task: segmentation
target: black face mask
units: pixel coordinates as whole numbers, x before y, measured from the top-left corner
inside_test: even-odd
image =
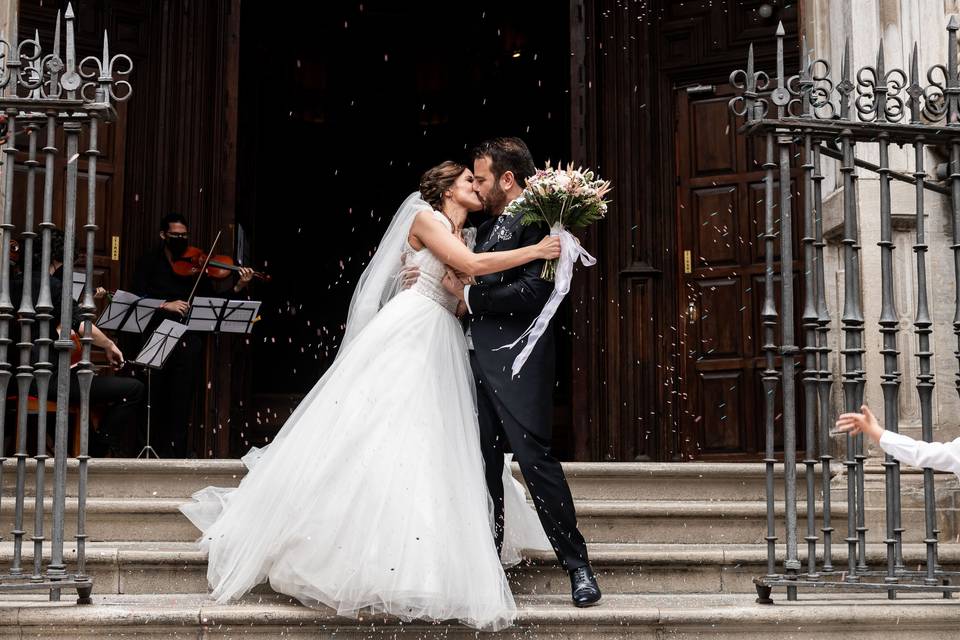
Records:
[[[168,237],[164,240],[166,245],[173,257],[180,257],[185,253],[188,247],[188,239],[176,237]]]

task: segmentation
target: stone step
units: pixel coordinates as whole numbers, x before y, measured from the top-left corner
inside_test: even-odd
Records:
[[[698,638],[750,640],[844,638],[850,640],[903,639],[918,640],[953,637],[958,619],[957,602],[928,597],[900,598],[894,605],[882,598],[821,595],[790,603],[781,598],[775,606],[754,604],[753,595],[632,595],[606,594],[600,606],[576,610],[565,596],[518,596],[518,614],[514,627],[482,637],[534,640],[570,637],[586,640],[677,638],[681,640]],[[13,638],[83,638],[132,637],[148,639],[244,638],[249,639],[316,637],[441,639],[446,640],[477,639],[477,631],[452,623],[404,623],[384,616],[363,616],[358,619],[337,618],[329,609],[311,609],[282,597],[255,594],[237,603],[219,605],[198,594],[94,596],[94,605],[77,606],[66,593],[63,602],[49,603],[37,596],[19,595],[0,599],[0,635]]]
[[[581,532],[590,543],[697,543],[708,540],[718,543],[762,543],[766,534],[766,506],[763,502],[619,500],[579,500],[576,505]],[[178,510],[182,498],[90,498],[87,502],[87,533],[91,541],[110,541],[127,540],[193,542],[200,534]],[[913,507],[904,507],[902,517],[905,528],[904,543],[917,543],[924,539],[923,510]],[[886,529],[884,510],[868,508],[866,520],[868,541],[882,542]],[[846,501],[835,501],[831,512],[835,544],[839,546],[847,530]],[[960,542],[952,523],[953,511],[941,509],[938,513],[941,541]],[[0,531],[6,536],[13,528],[14,500],[6,499],[0,507]],[[66,536],[70,539],[76,532],[76,499],[67,499]],[[802,539],[806,532],[805,501],[798,502],[798,536]],[[783,541],[784,503],[776,503],[776,535]],[[31,498],[25,505],[25,522],[28,535],[33,531],[34,502]],[[817,503],[816,531],[822,526],[822,507]],[[50,499],[45,501],[47,514],[45,530],[50,531]]]
[[[590,548],[591,562],[604,590],[610,593],[755,593],[752,578],[767,574],[765,547],[754,545],[692,544],[633,545],[592,544]],[[96,594],[207,593],[206,554],[191,543],[119,543],[89,543],[87,550],[87,571],[94,581]],[[514,594],[566,594],[569,588],[569,580],[550,553],[533,553],[528,562],[508,570]],[[941,545],[939,556],[941,567],[951,571],[960,570],[960,544]],[[905,563],[910,570],[921,570],[926,549],[921,545],[904,545]],[[883,545],[870,544],[867,548],[867,562],[874,570],[885,567],[886,550]],[[13,555],[12,542],[0,543],[0,566],[9,568]],[[26,573],[32,573],[32,543],[25,546],[22,564]],[[65,559],[70,567],[75,566],[76,546],[71,540],[65,546]],[[835,570],[846,568],[845,545],[833,557]],[[784,548],[778,548],[778,570],[782,570]],[[256,588],[257,593],[272,593],[267,585]],[[43,558],[50,559],[48,543]],[[799,557],[806,559],[805,546]],[[823,560],[820,549],[818,567]]]
[[[758,543],[764,540],[766,529],[766,505],[760,502],[633,500],[579,500],[576,505],[580,529],[588,542],[609,543],[700,543],[707,540],[716,543]],[[193,542],[199,537],[199,532],[177,509],[184,500],[175,498],[91,498],[87,500],[86,533],[91,541],[172,541]],[[0,507],[0,531],[12,532],[15,503],[7,498]],[[76,499],[67,499],[65,536],[70,539],[76,532]],[[25,527],[30,536],[33,528],[34,501],[28,500],[25,506]],[[48,498],[45,502],[47,521],[44,529],[49,531],[50,502]],[[778,518],[782,520],[784,510],[782,504],[776,504]],[[801,516],[799,523],[803,532],[804,520]]]
[[[909,541],[922,541],[925,531],[923,477],[921,469],[903,466],[901,470],[900,500],[903,526],[907,529],[905,536]],[[934,489],[939,539],[949,541],[960,541],[960,482],[953,473],[935,473]],[[885,469],[876,463],[865,466],[864,484],[865,525],[876,532],[886,531],[886,510]],[[831,498],[834,504],[846,504],[847,496],[846,474],[842,474],[833,480]],[[846,525],[845,520],[842,524],[845,532]]]
[[[658,499],[679,501],[695,497],[700,500],[761,501],[765,498],[765,466],[761,463],[563,463],[575,500],[643,500]],[[92,459],[88,466],[88,497],[121,498],[188,498],[196,491],[210,485],[225,487],[237,486],[247,471],[240,460],[162,460]],[[13,495],[14,462],[9,460],[3,467],[4,479],[3,495]],[[71,458],[68,462],[68,495],[76,495],[77,477],[77,461]],[[35,460],[28,460],[26,466],[28,474],[27,495],[34,495]],[[798,496],[805,496],[804,468],[798,467]],[[782,496],[783,467],[777,467],[775,475],[778,496]],[[513,464],[514,475],[520,479],[519,467]],[[50,496],[49,470],[46,492]],[[52,470],[52,461],[47,461],[47,468]],[[817,483],[819,496],[820,478],[818,474]]]

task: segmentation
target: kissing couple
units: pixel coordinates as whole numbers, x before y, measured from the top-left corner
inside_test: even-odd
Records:
[[[391,614],[405,620],[453,620],[491,632],[512,625],[517,610],[503,567],[520,562],[522,550],[553,550],[570,577],[574,605],[596,605],[601,596],[576,519],[572,496],[561,467],[551,451],[555,356],[552,330],[540,337],[520,375],[511,377],[512,350],[498,348],[515,340],[536,319],[554,286],[540,277],[544,261],[560,256],[560,241],[544,228],[520,223],[520,216],[502,215],[507,205],[520,196],[535,167],[527,146],[519,138],[496,138],[475,148],[472,168],[448,160],[424,172],[417,191],[402,203],[353,293],[344,338],[334,363],[305,397],[267,448],[254,449],[243,458],[250,470],[236,489],[208,487],[194,494],[194,501],[180,508],[203,533],[200,544],[208,553],[208,577],[213,597],[222,602],[239,597],[261,582],[310,606],[325,604],[346,617],[366,612]],[[534,504],[531,508],[506,462],[508,449],[519,465]],[[491,216],[477,228],[463,228],[469,212],[485,209]]]

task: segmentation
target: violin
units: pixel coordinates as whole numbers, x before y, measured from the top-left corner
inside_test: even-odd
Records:
[[[192,277],[204,274],[213,279],[224,279],[234,272],[240,271],[242,267],[236,265],[235,261],[229,255],[216,255],[210,256],[199,247],[189,246],[182,256],[174,259],[172,265],[173,270],[177,275],[185,277]],[[255,271],[252,276],[265,282],[269,282],[272,278],[267,274]]]

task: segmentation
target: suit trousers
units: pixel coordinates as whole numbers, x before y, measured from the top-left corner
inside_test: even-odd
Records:
[[[561,565],[569,571],[589,564],[586,543],[577,526],[574,502],[560,463],[552,454],[550,442],[516,420],[484,380],[484,376],[475,359],[475,354],[471,350],[470,357],[476,383],[481,447],[485,465],[486,482],[493,500],[495,524],[495,537],[498,550],[502,548],[504,532],[504,491],[502,479],[505,452],[511,450],[520,467],[542,525]]]

